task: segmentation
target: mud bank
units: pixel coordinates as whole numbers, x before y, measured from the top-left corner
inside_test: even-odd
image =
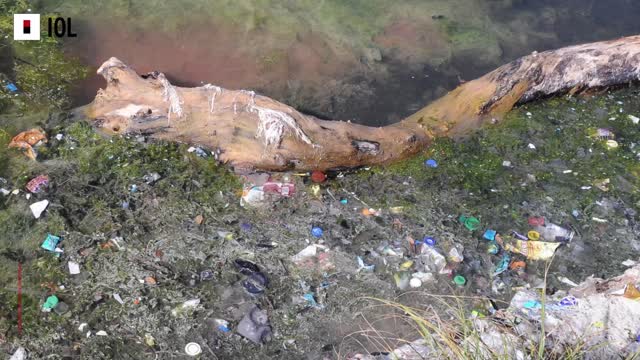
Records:
[[[638,260],[638,157],[640,105],[637,88],[585,98],[564,98],[534,104],[515,110],[501,123],[489,125],[463,143],[441,138],[421,156],[391,167],[363,169],[355,173],[336,174],[318,186],[298,174],[273,175],[273,181],[291,181],[296,187],[291,197],[275,197],[262,208],[241,207],[242,180],[231,174],[208,153],[204,158],[182,145],[147,142],[147,138],[101,137],[81,122],[54,116],[40,116],[40,124],[47,132],[49,143],[39,148],[38,162],[29,161],[19,151],[6,149],[10,136],[21,130],[16,118],[2,124],[1,187],[10,192],[0,198],[0,227],[3,231],[0,298],[6,306],[0,309],[0,345],[7,355],[23,345],[33,359],[56,353],[60,358],[123,359],[167,359],[185,356],[185,346],[192,341],[200,344],[203,358],[256,359],[349,358],[359,354],[386,353],[421,336],[415,325],[392,306],[380,307],[380,300],[392,301],[450,319],[505,309],[519,290],[543,288],[551,300],[592,274],[605,279],[624,272],[623,260]],[[531,231],[528,218],[538,216],[576,232],[572,241],[557,248],[545,284],[545,263],[511,253],[511,261],[525,261],[525,267],[493,275],[504,254],[490,255],[483,231],[490,228],[501,234]],[[428,236],[436,239],[435,250],[449,255],[454,247],[464,259],[450,265],[450,275],[435,271],[412,291],[398,289],[394,277],[401,272],[427,272],[409,239],[418,240]],[[240,322],[254,304],[266,312],[271,330],[270,340],[259,346],[239,334]],[[22,263],[23,333],[17,336],[17,263]],[[253,279],[247,291],[248,273],[237,266],[238,259],[254,262],[269,282]],[[47,190],[26,196],[25,184],[42,173],[50,176]],[[39,247],[48,234],[60,237],[60,256]],[[325,246],[310,261],[298,262],[294,256],[313,244]],[[472,233],[457,220],[460,214],[478,217],[482,227]],[[42,313],[45,301],[54,294],[68,309]],[[39,219],[35,219],[28,205],[46,199],[50,205]],[[69,261],[79,265],[80,274],[69,274]],[[438,301],[433,295],[456,300],[453,315],[450,301]],[[453,275],[464,276],[465,286],[455,285]],[[312,234],[313,226],[324,230],[319,238]],[[426,159],[435,159],[437,167],[425,166]],[[261,178],[251,174],[247,181],[256,182]],[[618,147],[609,147],[614,137]]]

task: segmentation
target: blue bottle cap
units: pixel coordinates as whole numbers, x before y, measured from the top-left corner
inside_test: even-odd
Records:
[[[429,159],[425,161],[425,165],[428,167],[433,168],[437,168],[438,166],[437,161],[433,159]]]
[[[318,238],[323,236],[323,232],[322,228],[318,227],[313,227],[311,232],[313,236]]]
[[[344,198],[343,197],[340,201],[341,204],[346,204],[348,203],[348,199]]]
[[[435,246],[436,242],[436,240],[432,237],[427,236],[423,238],[423,243],[428,245],[431,246]]]

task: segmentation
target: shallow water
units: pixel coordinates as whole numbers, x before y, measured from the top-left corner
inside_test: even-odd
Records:
[[[392,123],[410,114],[465,80],[469,80],[499,65],[535,50],[539,51],[575,43],[608,39],[640,32],[640,2],[627,0],[599,1],[572,0],[500,1],[476,0],[430,1],[396,0],[339,1],[335,0],[313,1],[262,0],[258,1],[217,1],[191,0],[176,2],[148,1],[68,1],[47,2],[47,8],[73,18],[79,37],[67,42],[68,51],[95,67],[113,55],[134,66],[140,73],[155,70],[164,71],[174,82],[184,85],[211,83],[230,88],[250,88],[288,103],[302,110],[325,118],[342,119],[373,125]],[[75,97],[76,105],[90,101],[103,82],[95,76],[79,84]]]

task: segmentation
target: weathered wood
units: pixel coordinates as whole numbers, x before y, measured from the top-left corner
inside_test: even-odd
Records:
[[[162,73],[153,73],[141,76],[116,58],[108,59],[97,72],[107,79],[107,88],[99,91],[94,101],[85,108],[86,115],[95,126],[106,133],[143,133],[155,138],[200,145],[215,151],[221,160],[240,168],[275,170],[293,169],[302,170],[337,168],[386,163],[408,157],[425,148],[435,136],[462,136],[491,119],[498,118],[518,104],[545,97],[628,83],[640,79],[640,35],[615,40],[575,46],[528,55],[505,65],[482,77],[464,84],[397,124],[376,128],[339,121],[325,121],[303,114],[284,104],[246,90],[227,90],[210,84],[192,89],[172,86]]]

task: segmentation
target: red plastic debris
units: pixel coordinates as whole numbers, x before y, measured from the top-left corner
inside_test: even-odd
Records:
[[[311,178],[312,182],[317,183],[321,183],[325,181],[327,177],[326,176],[323,172],[319,171],[313,171],[311,174]]]
[[[531,226],[542,226],[545,224],[545,220],[544,217],[530,217],[528,220],[528,224]]]
[[[39,175],[31,180],[27,183],[26,188],[32,193],[38,193],[42,191],[43,189],[49,185],[49,177],[46,175]]]
[[[292,196],[295,192],[295,183],[290,183],[272,182],[270,181],[263,184],[262,189],[265,193],[276,193],[283,196],[288,197]]]

